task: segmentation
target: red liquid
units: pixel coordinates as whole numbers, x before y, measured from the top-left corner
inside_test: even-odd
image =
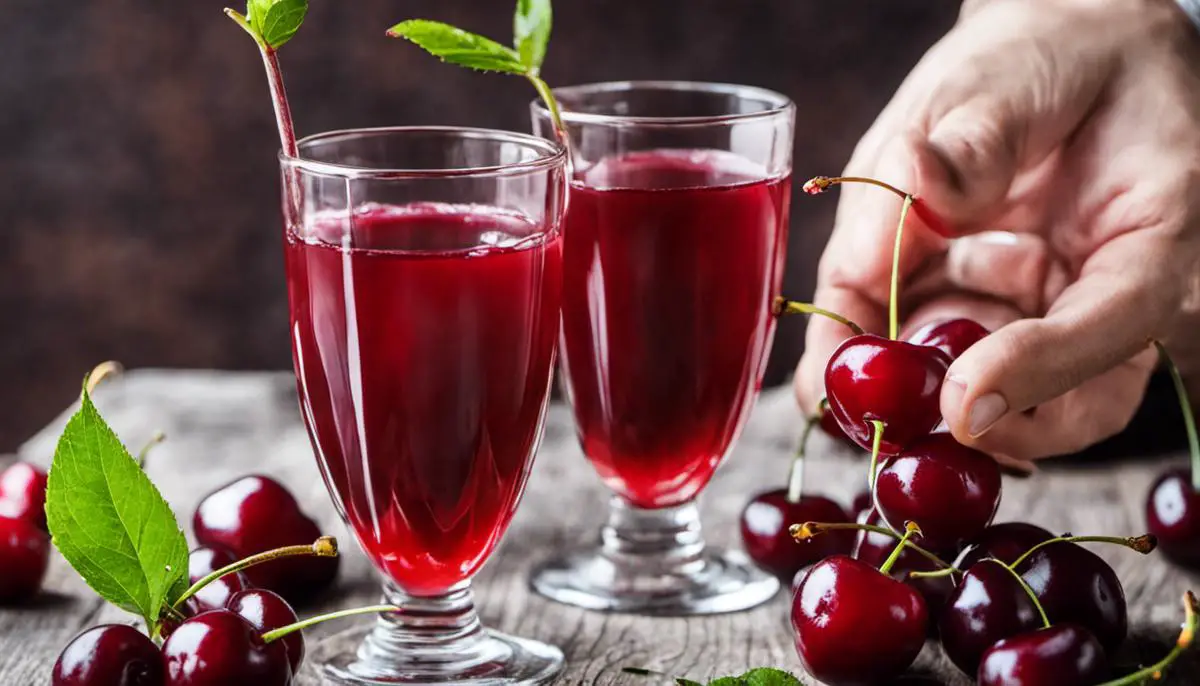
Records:
[[[482,565],[508,526],[527,481],[547,399],[559,326],[561,258],[559,232],[544,234],[527,220],[492,208],[419,204],[400,207],[371,205],[356,211],[349,249],[339,247],[347,222],[341,217],[310,228],[307,241],[289,231],[286,245],[294,356],[303,413],[333,498],[375,565],[412,595],[438,595],[470,576]]]
[[[655,509],[689,501],[705,486],[743,424],[760,384],[774,328],[770,305],[780,286],[786,243],[790,177],[767,179],[752,163],[732,154],[712,151],[654,151],[606,159],[573,181],[565,233],[563,297],[563,357],[582,448],[609,487],[636,506]]]

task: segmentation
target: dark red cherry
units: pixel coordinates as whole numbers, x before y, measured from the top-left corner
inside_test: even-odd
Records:
[[[45,510],[45,502],[47,483],[47,475],[38,468],[26,462],[16,462],[0,473],[0,517],[27,519],[43,530],[47,529]]]
[[[147,636],[131,626],[110,624],[92,627],[75,637],[63,650],[53,668],[51,682],[53,686],[162,686],[164,682],[164,670],[162,657],[158,648]]]
[[[1000,641],[985,652],[982,658],[977,677],[979,686],[1094,686],[1106,681],[1108,674],[1105,652],[1095,637],[1082,627],[1068,623],[1056,625]]]
[[[203,499],[195,512],[193,523],[196,538],[203,546],[224,548],[240,559],[285,546],[312,544],[320,534],[317,524],[302,512],[292,494],[278,482],[264,476],[247,476],[219,489]],[[338,572],[338,557],[292,557],[264,563],[245,570],[246,576],[254,586],[275,591],[291,602],[302,602],[314,597],[331,585]]]
[[[940,349],[865,334],[850,337],[835,350],[826,367],[825,382],[829,405],[828,413],[833,415],[841,428],[856,444],[871,451],[874,429],[869,420],[883,421],[886,426],[881,443],[881,453],[895,454],[930,432],[940,421],[940,393],[943,379],[951,361]]]
[[[923,326],[905,338],[912,344],[935,347],[947,354],[951,360],[955,360],[974,344],[988,335],[990,331],[972,319],[957,318],[931,322]]]
[[[296,623],[298,618],[295,612],[281,596],[263,589],[252,589],[238,592],[229,600],[228,609],[243,617],[262,633],[284,627]],[[301,632],[297,631],[278,640],[287,648],[288,660],[293,673],[297,673],[305,655],[305,642]]]
[[[797,651],[806,670],[815,678],[832,686],[875,683],[898,676],[912,664],[924,644],[928,619],[925,603],[913,588],[890,578],[867,564],[843,555],[836,555],[815,564],[794,594],[791,615]]]
[[[225,608],[233,594],[252,587],[244,573],[238,572],[222,577],[208,584],[188,601],[188,606],[193,615],[206,611]],[[223,549],[206,547],[200,547],[189,553],[189,583],[194,584],[213,572],[238,561],[233,554]]]
[[[819,426],[829,437],[849,444],[854,446],[854,441],[850,439],[842,429],[833,415],[828,410],[821,414],[819,421]]]
[[[786,581],[792,579],[800,569],[834,554],[848,554],[854,545],[855,531],[834,531],[797,542],[789,533],[789,526],[806,522],[851,522],[844,510],[833,500],[818,495],[803,495],[798,502],[789,502],[786,488],[758,494],[741,512],[740,528],[746,552],[759,566]]]
[[[171,635],[162,647],[167,686],[288,686],[292,676],[287,650],[281,640],[266,644],[262,641],[259,632],[248,620],[229,610],[213,610],[186,620]]]
[[[892,577],[911,586],[921,594],[925,601],[931,617],[937,618],[954,588],[954,581],[951,577],[911,578],[909,574],[916,571],[922,572],[935,571],[940,568],[935,562],[909,549],[905,549],[889,572]],[[858,531],[853,557],[877,569],[887,560],[897,543],[895,538],[879,533]],[[878,526],[886,526],[875,511],[869,510],[858,514],[857,523]],[[954,551],[932,551],[944,560],[952,560]],[[930,627],[936,629],[936,623],[931,622]]]
[[[999,504],[1001,491],[1001,474],[997,463],[986,454],[960,444],[950,434],[933,434],[925,437],[884,462],[875,482],[875,501],[883,518],[896,530],[911,521],[918,524],[922,530],[921,544],[934,549],[953,549],[966,540],[981,533],[992,520]]]
[[[25,519],[0,517],[0,605],[20,604],[30,600],[39,592],[49,561],[50,541],[46,533],[32,522]]]
[[[994,558],[1011,565],[1022,555],[1038,544],[1054,538],[1050,532],[1038,526],[1020,522],[1006,522],[989,526],[976,536],[971,538],[955,563],[956,568],[966,571],[978,562],[986,558]]]
[[[1114,654],[1126,637],[1128,624],[1126,599],[1121,583],[1113,570],[1103,559],[1077,544],[1063,541],[1050,544],[1036,551],[1018,566],[1017,570],[1037,596],[1052,623],[1075,623],[1090,631],[1109,654]]]
[[[946,606],[939,618],[939,636],[945,653],[956,666],[968,675],[976,674],[982,654],[998,641],[1042,628],[1043,624],[1035,605],[1013,574],[997,561],[984,561],[970,568],[948,598]]]
[[[1200,569],[1200,494],[1192,486],[1190,471],[1186,467],[1168,471],[1161,475],[1151,488],[1147,499],[1145,511],[1148,531],[1157,537],[1159,547],[1170,559],[1183,566],[1194,569]]]

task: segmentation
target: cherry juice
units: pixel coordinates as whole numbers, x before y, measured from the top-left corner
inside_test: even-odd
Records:
[[[575,174],[565,228],[563,287],[563,362],[582,448],[608,486],[636,507],[659,508],[688,502],[705,486],[742,426],[760,386],[775,324],[770,305],[779,291],[785,257],[791,176],[769,177],[751,161],[722,151],[660,150],[611,157]]]
[[[325,477],[338,508],[377,567],[411,595],[437,595],[470,577],[484,562],[508,526],[527,481],[546,406],[559,330],[561,255],[558,228],[546,231],[524,217],[494,208],[424,203],[400,206],[366,205],[347,215],[321,217],[299,235],[293,226],[286,238],[293,353],[304,418]]]

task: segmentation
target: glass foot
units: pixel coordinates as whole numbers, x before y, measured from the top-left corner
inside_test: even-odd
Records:
[[[477,686],[533,685],[551,682],[561,671],[565,661],[561,651],[553,646],[484,629],[479,624],[468,589],[464,587],[442,597],[429,599],[405,597],[394,588],[387,588],[386,599],[401,608],[400,612],[381,615],[374,625],[360,626],[327,638],[314,647],[311,657],[321,668],[327,683],[353,685],[426,684]]]
[[[716,614],[746,610],[769,601],[781,588],[778,579],[754,566],[743,553],[704,546],[698,512],[694,504],[656,510],[640,510],[615,499],[610,518],[601,533],[602,546],[547,561],[536,569],[530,583],[536,592],[558,602],[596,610],[670,616]]]

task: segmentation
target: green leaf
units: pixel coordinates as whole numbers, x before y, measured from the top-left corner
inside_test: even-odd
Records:
[[[803,682],[793,675],[783,670],[772,668],[756,668],[747,672],[740,677],[747,686],[804,686]]]
[[[746,686],[744,681],[739,677],[728,676],[714,679],[708,682],[708,686]]]
[[[247,6],[246,17],[248,22],[256,35],[261,38],[263,34],[263,25],[269,11],[274,3],[274,0],[247,0]]]
[[[517,50],[522,64],[533,74],[537,74],[545,59],[552,27],[552,7],[551,0],[518,0],[517,7],[514,17],[514,46]]]
[[[388,35],[407,39],[443,61],[478,70],[524,75],[528,72],[516,51],[489,39],[440,22],[425,20],[408,20],[394,26],[388,31]]]
[[[87,393],[86,380],[80,409],[71,417],[58,443],[49,476],[46,511],[53,542],[66,559],[98,594],[120,608],[142,615],[149,627],[154,627],[164,606],[182,593],[187,583],[188,545],[170,507],[98,412]]]
[[[297,32],[305,19],[309,7],[308,0],[277,0],[270,8],[263,19],[260,31],[263,39],[272,49],[278,49],[289,41]]]

